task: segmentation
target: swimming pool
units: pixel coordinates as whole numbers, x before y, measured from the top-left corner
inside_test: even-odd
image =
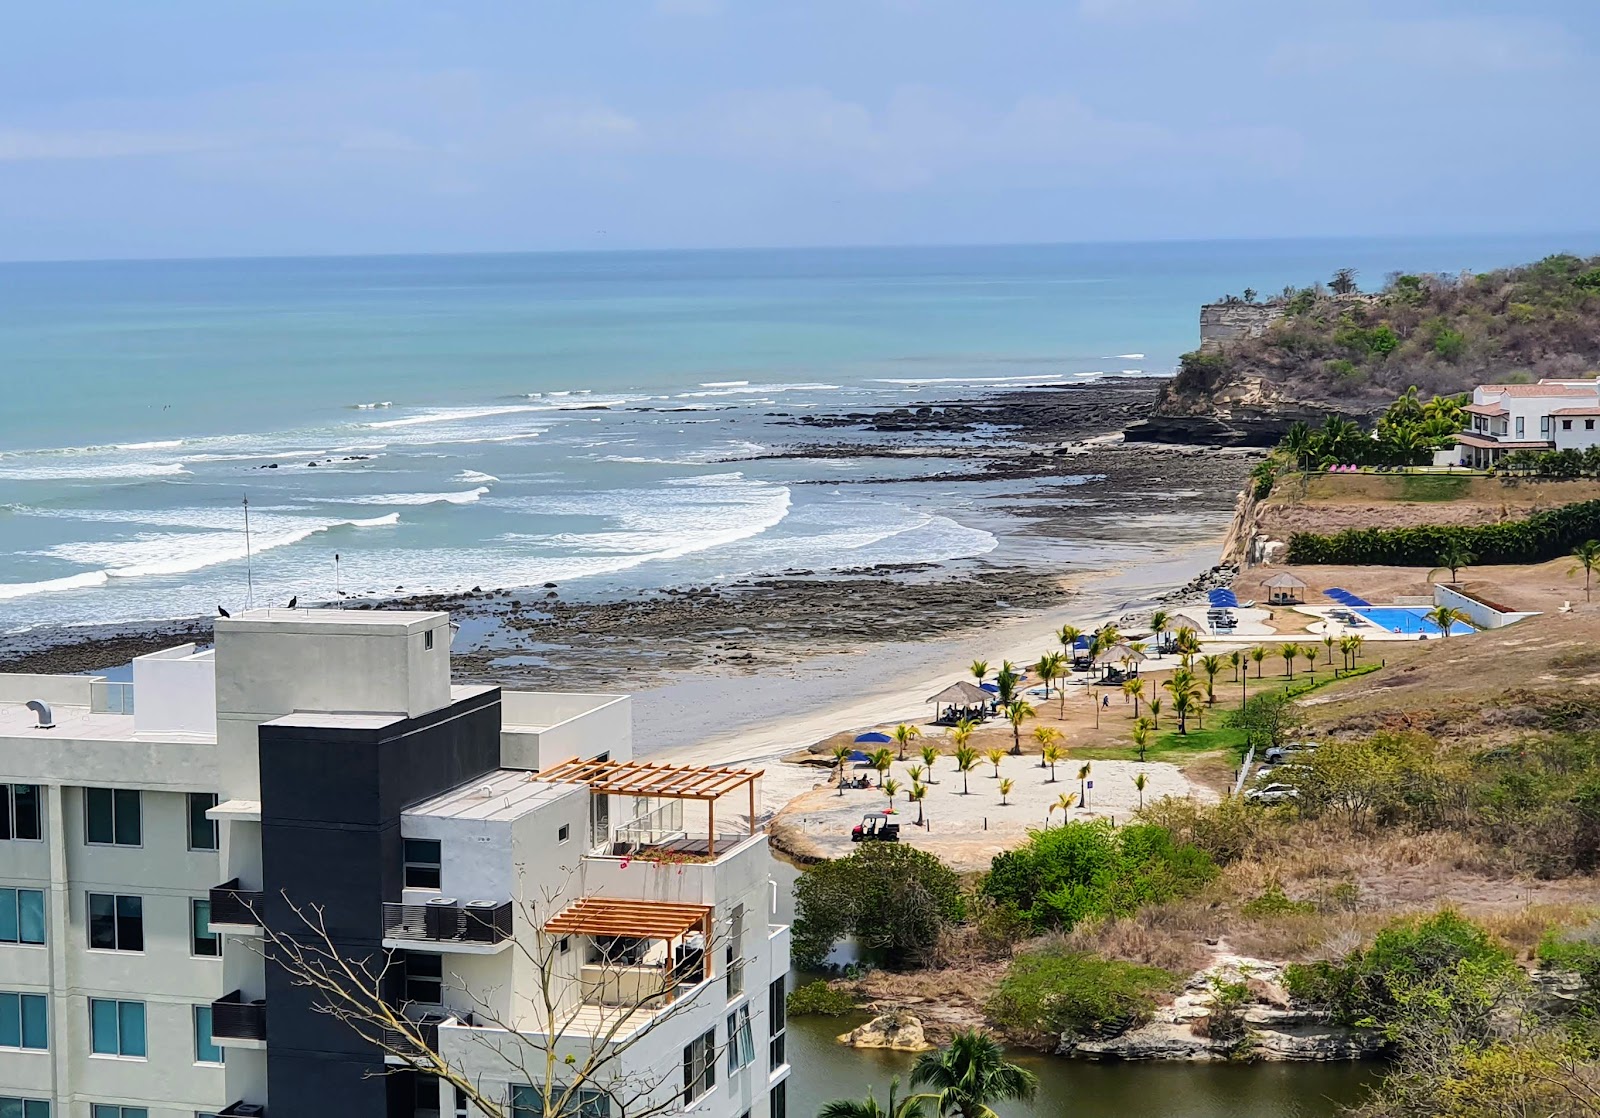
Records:
[[[1425,618],[1428,609],[1404,607],[1364,607],[1353,611],[1391,632],[1411,634],[1423,633],[1431,637],[1439,637],[1440,633],[1438,626]],[[1477,632],[1473,626],[1460,621],[1454,621],[1450,629],[1450,635],[1465,635]]]

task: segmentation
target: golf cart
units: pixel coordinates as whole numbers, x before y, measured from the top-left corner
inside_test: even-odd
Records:
[[[899,842],[900,825],[896,822],[892,822],[884,812],[865,813],[861,823],[851,829],[851,842],[876,841]]]

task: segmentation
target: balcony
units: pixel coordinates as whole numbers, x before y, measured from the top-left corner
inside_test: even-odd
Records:
[[[262,1000],[245,1000],[241,991],[236,990],[212,1003],[212,1037],[221,1046],[256,1047],[263,1046],[267,1038],[266,1023],[266,1002]]]
[[[214,926],[223,926],[229,929],[257,929],[263,926],[259,913],[263,910],[264,892],[245,890],[240,887],[240,879],[234,878],[220,886],[212,888],[209,892],[210,912],[210,923]]]
[[[450,898],[439,898],[422,905],[383,903],[384,946],[393,948],[488,953],[498,952],[509,945],[513,929],[513,902],[471,901],[462,904]]]
[[[265,1118],[267,1112],[265,1104],[237,1101],[217,1113],[217,1118]]]

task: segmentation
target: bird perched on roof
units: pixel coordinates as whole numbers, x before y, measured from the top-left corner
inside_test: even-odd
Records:
[[[291,597],[288,603],[288,608],[292,610],[296,608],[298,600],[297,594],[296,596]]]
[[[219,604],[217,608],[218,615],[223,618],[231,618],[231,613]]]

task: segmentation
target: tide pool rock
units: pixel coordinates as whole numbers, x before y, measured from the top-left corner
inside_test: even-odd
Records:
[[[928,1050],[934,1047],[926,1038],[921,1020],[914,1015],[904,1012],[892,1012],[877,1017],[853,1030],[838,1037],[838,1042],[856,1048],[887,1049],[896,1051],[919,1052]]]

